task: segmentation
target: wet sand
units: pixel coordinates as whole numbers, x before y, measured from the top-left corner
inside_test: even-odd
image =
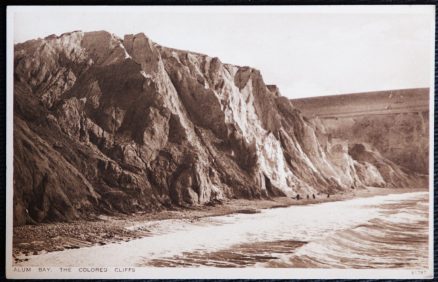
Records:
[[[324,202],[345,200],[355,198],[420,191],[424,191],[427,189],[371,188],[358,189],[335,195],[316,195],[316,200],[310,195],[299,200],[286,197],[280,197],[262,200],[231,200],[215,206],[201,206],[197,207],[162,211],[154,213],[138,213],[129,215],[111,216],[100,216],[96,221],[79,221],[68,223],[53,223],[15,227],[13,236],[13,255],[16,262],[27,261],[26,256],[40,254],[48,252],[102,245],[125,242],[135,239],[149,236],[150,232],[145,228],[131,228],[146,222],[169,219],[186,219],[195,221],[200,218],[218,216],[239,213],[256,213],[263,209],[292,206],[293,205],[309,205]]]

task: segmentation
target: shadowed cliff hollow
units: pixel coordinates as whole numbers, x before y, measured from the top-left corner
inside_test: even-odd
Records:
[[[122,39],[104,31],[86,33],[76,32],[34,40],[15,45],[14,78],[14,225],[38,222],[65,221],[81,218],[91,218],[99,214],[129,213],[139,211],[151,211],[178,206],[186,207],[195,205],[214,204],[230,198],[256,199],[265,197],[304,194],[330,193],[365,186],[398,187],[416,187],[420,185],[418,176],[402,170],[370,146],[339,141],[333,143],[315,125],[304,118],[289,100],[281,96],[276,86],[265,84],[259,71],[249,67],[241,67],[222,63],[218,58],[159,46],[142,34],[128,35]]]

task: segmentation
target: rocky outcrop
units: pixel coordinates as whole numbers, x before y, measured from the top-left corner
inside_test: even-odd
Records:
[[[137,211],[150,211],[177,206],[183,207],[216,203],[231,198],[255,199],[274,196],[295,195],[299,193],[330,193],[368,185],[410,187],[412,178],[378,154],[368,154],[342,144],[333,144],[315,124],[305,119],[287,98],[281,97],[278,87],[265,84],[259,71],[249,67],[241,67],[222,63],[218,58],[159,46],[142,34],[128,35],[121,39],[105,31],[88,33],[74,32],[15,45],[14,95],[14,225],[92,217],[98,214],[130,213]]]
[[[428,111],[421,111],[419,112],[408,112],[379,115],[358,116],[338,119],[322,119],[327,131],[333,136],[350,140],[354,142],[360,142],[367,143],[378,149],[382,155],[395,163],[408,169],[419,173],[428,174],[429,162],[429,115]]]
[[[377,149],[384,157],[407,170],[423,174],[429,174],[429,88],[420,88],[418,89],[411,89],[375,92],[297,99],[293,101],[300,109],[304,115],[317,121],[327,136],[347,140],[351,143],[366,143]]]

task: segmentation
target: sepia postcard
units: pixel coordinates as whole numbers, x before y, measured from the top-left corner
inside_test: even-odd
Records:
[[[433,149],[435,6],[422,5],[390,6],[154,6],[8,6],[7,13],[7,218],[6,273],[8,278],[251,278],[257,279],[336,278],[433,278]]]

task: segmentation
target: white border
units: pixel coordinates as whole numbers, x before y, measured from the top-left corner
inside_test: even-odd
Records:
[[[6,251],[5,257],[6,267],[6,277],[9,278],[15,277],[14,273],[11,271],[12,263],[12,248],[13,226],[13,69],[14,45],[13,40],[14,28],[13,24],[14,20],[10,7],[7,7],[7,35],[6,48],[7,54],[6,62],[7,66],[6,79],[6,86],[7,90],[6,97],[6,174],[6,245],[5,251]]]
[[[6,278],[13,278],[118,278],[230,278],[284,279],[307,278],[371,279],[378,278],[382,279],[399,278],[414,279],[419,278],[428,279],[433,278],[433,244],[434,212],[433,208],[434,196],[433,174],[434,164],[433,158],[434,138],[434,60],[431,64],[430,105],[429,116],[429,133],[430,139],[429,154],[429,270],[383,269],[369,269],[365,270],[351,269],[287,269],[245,268],[241,269],[201,268],[135,268],[135,272],[115,272],[115,268],[109,266],[106,273],[99,273],[79,272],[79,268],[72,268],[70,273],[61,273],[58,267],[52,267],[50,272],[39,272],[38,268],[31,266],[31,272],[14,272],[12,264],[13,204],[13,84],[14,12],[33,12],[37,10],[58,12],[61,8],[69,11],[108,12],[153,13],[157,12],[194,13],[329,13],[414,13],[435,14],[435,5],[388,5],[386,6],[256,6],[251,7],[247,6],[209,6],[173,7],[163,6],[145,7],[89,6],[85,7],[75,6],[22,6],[7,6],[7,94],[6,111],[7,115],[6,140],[6,198],[7,202],[6,209]],[[432,58],[435,56],[435,43],[433,39]],[[435,23],[432,21],[433,29],[432,38],[435,38]]]
[[[435,40],[432,40],[431,47],[432,57],[434,59],[431,63],[430,70],[430,83],[431,83],[429,95],[429,142],[430,140],[429,147],[429,268],[431,272],[431,276],[434,277],[434,231],[434,199],[434,165],[434,122],[435,104]],[[436,31],[435,28],[435,22],[433,22],[432,27],[432,38],[436,39],[435,38]],[[436,19],[436,6],[432,6],[434,7],[434,14]]]

